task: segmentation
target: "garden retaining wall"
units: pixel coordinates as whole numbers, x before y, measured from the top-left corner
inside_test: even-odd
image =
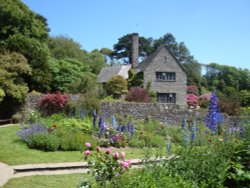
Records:
[[[101,102],[101,109],[99,114],[103,116],[110,115],[108,116],[117,115],[121,115],[132,116],[137,119],[141,119],[150,118],[162,121],[163,123],[171,125],[180,125],[183,118],[190,119],[196,116],[197,121],[204,121],[206,116],[207,112],[203,110],[187,109],[180,108],[175,105],[170,105],[162,103],[144,103],[122,102]],[[43,96],[43,94],[32,94],[32,93],[27,96],[25,105],[23,107],[23,112],[27,112],[29,108],[30,109],[36,109],[38,104],[40,100]],[[224,113],[224,123],[231,126],[235,124],[239,118],[232,116],[228,116]],[[73,94],[70,98],[75,98]]]

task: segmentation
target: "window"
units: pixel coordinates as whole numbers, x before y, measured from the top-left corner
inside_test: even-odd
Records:
[[[176,102],[176,94],[174,93],[157,93],[157,102],[162,103],[168,103],[175,104]]]
[[[176,79],[176,73],[174,72],[156,72],[156,80],[159,81],[175,81]]]

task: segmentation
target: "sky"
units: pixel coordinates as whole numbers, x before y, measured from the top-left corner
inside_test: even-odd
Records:
[[[147,38],[150,37],[157,39],[168,33],[172,33],[175,37],[177,42],[184,42],[196,60],[202,64],[216,63],[244,69],[245,68],[250,69],[250,0],[122,0],[26,0],[22,0],[31,10],[44,16],[48,21],[51,36],[57,36],[61,35],[69,37],[81,44],[82,48],[88,51],[105,47],[112,49],[114,44],[117,43],[119,38],[127,34],[137,32],[139,35]]]

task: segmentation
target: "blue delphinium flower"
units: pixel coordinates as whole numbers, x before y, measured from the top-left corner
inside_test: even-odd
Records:
[[[211,130],[213,134],[217,134],[218,132],[218,126],[217,128],[218,123],[222,123],[223,119],[223,117],[222,115],[218,113],[218,101],[215,93],[212,93],[209,105],[208,114],[205,120],[205,123],[207,127]]]
[[[186,121],[184,117],[183,116],[181,126],[183,130],[185,129],[186,125]]]
[[[95,109],[93,112],[93,123],[94,131],[96,128],[96,126],[97,114]]]
[[[115,116],[112,116],[112,127],[115,128],[116,128],[116,120]]]
[[[130,126],[130,122],[128,122],[127,127],[127,132],[130,132],[131,127]]]
[[[191,128],[191,140],[193,143],[196,139],[196,123],[194,120]]]
[[[100,134],[103,138],[104,136],[104,127],[105,129],[104,124],[104,120],[102,116],[101,116],[99,120],[99,122]]]

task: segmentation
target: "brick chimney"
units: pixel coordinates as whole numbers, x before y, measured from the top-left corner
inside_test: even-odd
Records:
[[[139,37],[138,33],[133,33],[132,36],[131,54],[131,64],[133,69],[134,69],[138,68],[138,64],[139,50]]]

